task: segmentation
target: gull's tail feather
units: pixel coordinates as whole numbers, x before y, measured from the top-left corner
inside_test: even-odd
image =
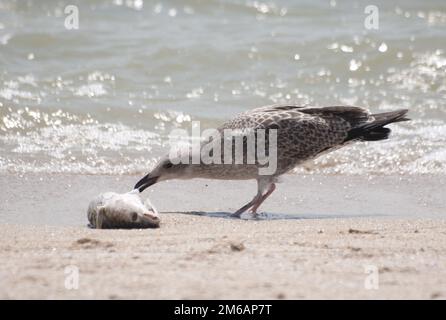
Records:
[[[407,109],[403,109],[384,113],[374,114],[371,115],[372,121],[365,122],[354,128],[349,131],[347,137],[345,141],[353,140],[374,141],[382,140],[388,138],[391,131],[390,129],[385,127],[387,124],[404,121],[411,120],[405,117],[408,111]]]

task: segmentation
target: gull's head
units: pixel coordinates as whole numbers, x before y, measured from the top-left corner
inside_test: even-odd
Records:
[[[157,164],[154,169],[140,180],[137,183],[134,188],[137,189],[141,192],[150,186],[156,183],[164,180],[177,179],[186,179],[191,178],[191,169],[190,165],[182,163],[178,163],[175,161],[172,162],[168,157],[163,157]]]

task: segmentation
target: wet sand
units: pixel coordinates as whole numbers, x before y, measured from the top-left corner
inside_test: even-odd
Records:
[[[445,178],[424,176],[399,177],[393,176],[372,178],[332,176],[288,176],[263,208],[268,214],[255,221],[228,219],[226,213],[235,209],[255,193],[254,184],[198,180],[189,185],[185,181],[160,184],[148,195],[163,213],[161,228],[142,230],[93,230],[86,227],[86,207],[91,197],[106,190],[126,191],[139,177],[44,175],[25,176],[1,175],[0,242],[0,299],[30,298],[97,298],[114,299],[129,298],[166,299],[257,299],[358,298],[362,299],[399,298],[446,299],[446,213],[444,197]],[[74,269],[79,271],[78,289],[68,289],[76,282],[71,282]]]
[[[284,175],[276,190],[259,209],[268,213],[270,218],[304,218],[379,217],[384,216],[426,218],[446,218],[446,175],[365,176]],[[26,174],[22,176],[9,174],[0,174],[0,223],[43,225],[83,226],[87,224],[86,213],[89,201],[104,191],[129,192],[141,176],[74,175],[64,174]],[[194,179],[195,180],[177,180],[161,182],[143,192],[143,198],[148,196],[160,212],[200,212],[219,216],[234,212],[252,198],[257,190],[255,181],[234,181]]]

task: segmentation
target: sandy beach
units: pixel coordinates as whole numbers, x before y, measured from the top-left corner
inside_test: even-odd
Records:
[[[306,299],[317,298],[340,299],[349,298],[372,299],[446,299],[446,205],[444,201],[445,178],[429,176],[379,176],[370,178],[357,176],[306,176],[288,175],[263,208],[266,213],[257,220],[229,219],[227,214],[252,196],[255,186],[249,182],[224,182],[200,180],[163,183],[147,193],[162,212],[162,228],[142,230],[93,230],[86,227],[86,207],[91,197],[105,190],[125,191],[138,178],[133,176],[24,175],[0,175],[1,190],[0,298],[67,299],[128,299]],[[67,279],[73,270],[78,270],[78,289],[67,289]]]
[[[63,298],[114,299],[306,299],[342,299],[346,298],[373,299],[425,299],[446,299],[446,224],[445,220],[363,218],[278,221],[241,221],[176,214],[165,214],[162,228],[155,230],[89,230],[83,227],[28,227],[9,225],[0,225],[2,239],[0,249],[2,263],[0,267],[1,282],[0,299],[59,299]],[[66,269],[75,266],[79,271],[79,289],[66,289]],[[379,273],[379,286],[377,290],[365,288],[368,268],[377,268]]]

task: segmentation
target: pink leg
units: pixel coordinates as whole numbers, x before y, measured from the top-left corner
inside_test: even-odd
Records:
[[[267,192],[258,199],[253,205],[250,211],[251,213],[256,214],[256,212],[259,206],[273,193],[276,187],[274,183],[272,183],[269,187]]]
[[[261,197],[260,193],[259,195],[258,193],[251,201],[235,212],[236,213],[231,214],[232,217],[235,217],[240,218],[241,214],[247,210],[255,204]]]

